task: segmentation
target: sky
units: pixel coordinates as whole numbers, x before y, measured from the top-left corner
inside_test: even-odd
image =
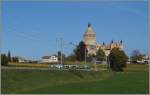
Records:
[[[4,53],[10,51],[12,56],[20,56],[24,57],[28,59],[40,59],[42,56],[56,54],[59,49],[60,51],[60,40],[62,37],[63,51],[66,55],[70,54],[75,47],[69,44],[71,42],[77,45],[82,39],[84,33],[87,29],[88,22],[90,22],[96,35],[96,39],[98,43],[102,44],[104,42],[108,45],[112,40],[115,42],[122,40],[124,45],[124,50],[127,55],[131,55],[132,50],[138,49],[142,53],[148,53],[148,2],[146,1],[132,2],[126,1],[118,2],[110,1],[104,2],[106,1],[86,2],[74,2],[76,1],[71,2],[67,1],[62,2],[56,1],[58,2],[50,1],[37,1],[39,2],[23,1],[22,2],[16,1],[10,2],[5,0],[2,4],[2,30],[3,28],[2,37],[2,47],[1,51]]]

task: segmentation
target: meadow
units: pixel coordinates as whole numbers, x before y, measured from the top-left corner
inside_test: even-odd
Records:
[[[66,94],[72,94],[70,93],[77,94],[88,94],[86,93],[93,94],[148,94],[149,92],[149,70],[148,65],[138,65],[131,64],[126,66],[128,67],[124,69],[124,72],[115,72],[110,70],[106,71],[79,71],[71,70],[65,71],[57,70],[36,70],[16,69],[2,69],[1,72],[1,92],[4,93],[13,94],[18,93],[23,94],[38,94],[36,93],[47,94],[53,93],[57,94],[61,93]]]

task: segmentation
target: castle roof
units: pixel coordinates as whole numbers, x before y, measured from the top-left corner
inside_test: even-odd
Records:
[[[90,23],[88,23],[88,27],[87,30],[84,35],[93,34],[95,35],[95,32],[94,32],[92,27]]]

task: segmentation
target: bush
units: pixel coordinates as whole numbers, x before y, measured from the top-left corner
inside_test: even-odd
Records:
[[[123,67],[126,67],[126,63],[128,59],[127,55],[123,52],[125,51],[120,50],[117,48],[113,48],[111,51],[110,56],[109,54],[110,62],[110,68],[115,71],[123,71]]]

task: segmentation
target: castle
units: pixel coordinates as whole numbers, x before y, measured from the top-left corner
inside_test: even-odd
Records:
[[[90,23],[88,23],[88,27],[86,32],[84,33],[83,37],[83,41],[86,45],[88,52],[89,55],[92,54],[96,55],[97,50],[100,48],[104,51],[106,56],[108,56],[109,55],[111,50],[116,47],[117,49],[118,47],[121,51],[123,49],[123,45],[122,40],[119,42],[113,42],[113,39],[110,44],[108,44],[106,45],[103,41],[103,44],[97,43],[96,40],[96,33],[94,32],[92,27]]]

